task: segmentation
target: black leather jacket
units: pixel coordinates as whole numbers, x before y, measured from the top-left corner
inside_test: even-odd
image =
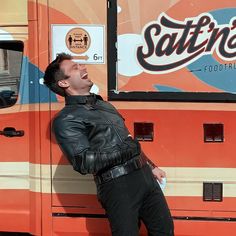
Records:
[[[58,113],[53,122],[53,130],[57,141],[60,147],[72,165],[74,169],[82,174],[98,174],[108,169],[125,162],[140,154],[140,144],[135,140],[131,138],[129,133],[120,114],[117,111],[110,103],[103,101],[100,96],[92,94],[88,96],[66,96],[66,106]]]

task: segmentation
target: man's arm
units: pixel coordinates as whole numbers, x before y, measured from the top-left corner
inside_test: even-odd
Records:
[[[66,156],[72,165],[74,169],[82,174],[95,174],[102,170],[121,164],[131,159],[132,157],[140,154],[140,144],[137,142],[133,143],[125,142],[108,148],[104,151],[97,150],[93,150],[89,143],[85,127],[82,122],[71,120],[72,124],[68,124],[68,122],[61,122],[53,121],[53,130],[58,143],[62,151]]]
[[[150,167],[155,178],[158,179],[159,182],[162,183],[162,178],[166,178],[166,174],[165,171],[164,171],[156,166],[146,155],[143,151],[142,154],[142,156],[146,159],[147,163]]]

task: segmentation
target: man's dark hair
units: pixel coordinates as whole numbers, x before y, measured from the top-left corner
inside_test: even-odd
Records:
[[[58,94],[65,97],[66,95],[65,90],[58,85],[58,81],[70,78],[66,75],[65,75],[64,71],[60,69],[60,64],[65,60],[71,60],[73,57],[70,55],[65,53],[61,53],[59,54],[58,54],[55,60],[50,63],[47,67],[45,71],[44,80],[44,84],[51,90],[57,94]]]

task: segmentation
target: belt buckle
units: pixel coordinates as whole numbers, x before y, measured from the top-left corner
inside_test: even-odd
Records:
[[[125,170],[123,166],[121,166],[116,168],[115,167],[112,171],[113,177],[114,178],[121,176],[125,174]]]

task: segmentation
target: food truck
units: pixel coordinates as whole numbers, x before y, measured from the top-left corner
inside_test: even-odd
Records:
[[[236,13],[235,0],[216,1],[190,0],[47,0],[1,0],[0,36],[0,232],[13,232],[47,236],[54,235],[105,236],[111,235],[107,218],[96,197],[96,189],[92,175],[81,175],[75,171],[61,152],[51,131],[51,121],[55,115],[64,105],[64,99],[48,90],[42,81],[45,69],[58,53],[64,52],[72,55],[76,62],[87,65],[89,75],[94,83],[91,92],[99,94],[114,105],[122,115],[132,136],[137,138],[147,156],[167,173],[167,183],[164,192],[174,220],[176,236],[230,236],[235,235],[236,227],[236,97]],[[140,231],[142,236],[146,235],[145,228],[142,224]]]

